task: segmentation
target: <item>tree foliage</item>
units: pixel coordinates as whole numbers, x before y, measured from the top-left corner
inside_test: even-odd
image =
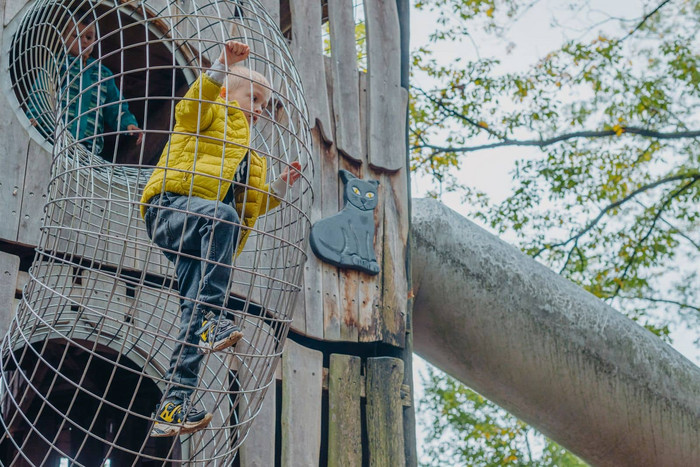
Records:
[[[522,45],[508,43],[508,31],[541,5],[541,0],[417,0],[415,7],[437,14],[437,26],[429,41],[413,51],[410,135],[412,170],[435,181],[434,193],[459,192],[469,213],[500,233],[508,233],[523,250],[636,320],[661,337],[671,341],[670,327],[681,323],[694,330],[700,322],[700,228],[700,4],[700,0],[632,0],[624,17],[604,13],[583,0],[562,1],[558,11],[549,11],[553,21],[567,37],[523,69],[513,70],[508,61]],[[431,374],[423,407],[443,415],[430,428],[431,452],[436,459],[448,454],[471,466],[490,458],[506,465],[512,445],[519,446],[517,465],[529,465],[521,453],[527,428],[457,384]],[[514,189],[504,202],[492,203],[486,194],[460,183],[457,174],[468,157],[492,158],[497,165],[499,147],[523,153],[512,173]],[[502,56],[481,56],[479,40],[503,41]],[[573,30],[561,16],[589,20],[586,26]],[[459,444],[439,444],[450,431],[459,434]],[[463,50],[471,52],[445,60],[440,57],[445,50]],[[480,461],[468,457],[464,445],[478,453]],[[465,403],[469,410],[456,408]]]
[[[440,467],[450,465],[484,466],[489,465],[546,467],[550,466],[567,467],[577,467],[587,465],[578,458],[554,442],[542,437],[531,427],[500,409],[478,394],[468,389],[457,381],[430,368],[424,385],[427,389],[422,405],[432,411],[439,406],[439,412],[431,418],[428,428],[428,438],[434,441],[427,445],[425,451],[426,465]],[[452,442],[455,437],[460,442]]]
[[[414,84],[411,112],[411,144],[413,169],[428,174],[445,190],[461,190],[466,200],[476,208],[473,213],[499,232],[514,232],[525,251],[641,321],[658,334],[666,336],[671,318],[680,314],[699,322],[698,287],[697,267],[682,267],[696,263],[700,249],[698,204],[700,200],[700,38],[700,1],[680,0],[645,3],[638,17],[626,20],[611,17],[579,39],[566,41],[560,48],[551,51],[526,70],[502,72],[501,59],[492,57],[470,59],[460,57],[443,65],[434,52],[464,41],[472,28],[499,34],[533,3],[513,0],[422,0],[417,6],[439,11],[439,28],[431,37],[432,43],[417,50],[413,56]],[[502,147],[538,147],[539,155],[518,161],[513,176],[517,185],[511,197],[497,205],[490,205],[483,195],[460,185],[454,174],[466,157],[490,157],[490,150]],[[648,315],[649,308],[668,310],[664,317]],[[585,9],[588,2],[573,2],[571,8]]]

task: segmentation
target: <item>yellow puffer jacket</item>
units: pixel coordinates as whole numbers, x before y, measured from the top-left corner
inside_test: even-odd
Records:
[[[238,109],[227,105],[220,95],[221,86],[204,73],[192,86],[176,107],[176,121],[172,136],[163,151],[155,169],[144,189],[141,199],[141,214],[143,218],[151,198],[163,192],[167,192],[213,200],[223,200],[230,186],[238,166],[248,151],[250,131],[245,115]],[[237,255],[241,251],[258,217],[279,205],[279,199],[269,196],[269,186],[265,183],[267,171],[265,159],[250,151],[248,190],[238,187],[235,191],[236,209],[241,219],[243,226]],[[224,138],[227,142],[224,148]]]

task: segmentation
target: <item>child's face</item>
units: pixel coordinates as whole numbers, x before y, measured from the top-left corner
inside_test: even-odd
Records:
[[[96,39],[95,27],[94,24],[86,25],[80,23],[76,26],[74,23],[69,25],[69,27],[64,38],[69,48],[69,52],[74,56],[82,56],[83,59],[87,59],[92,52]]]
[[[250,125],[254,124],[262,113],[263,109],[267,106],[267,102],[265,98],[266,92],[266,88],[259,83],[253,81],[251,86],[250,81],[243,81],[240,85],[236,86],[233,90],[229,90],[227,100],[232,101],[237,101],[241,109],[249,120]]]

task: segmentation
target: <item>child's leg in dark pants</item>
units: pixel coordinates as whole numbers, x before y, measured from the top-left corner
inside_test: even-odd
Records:
[[[195,332],[201,327],[204,315],[210,311],[217,315],[225,302],[226,292],[238,229],[238,215],[230,205],[215,201],[166,193],[161,196],[159,210],[156,206],[149,208],[146,214],[147,227],[153,241],[161,248],[172,251],[164,252],[170,261],[175,262],[180,295],[181,321],[178,339],[174,349],[166,379],[172,379],[173,386],[167,396],[182,400],[190,395],[197,385],[200,364],[203,356],[198,350],[199,335]],[[210,309],[204,305],[196,305],[193,300],[198,298],[202,302],[215,306]]]

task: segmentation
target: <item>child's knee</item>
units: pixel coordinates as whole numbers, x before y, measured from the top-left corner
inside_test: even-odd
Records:
[[[217,218],[225,222],[230,223],[239,223],[239,217],[235,209],[231,205],[219,202],[217,208]]]

